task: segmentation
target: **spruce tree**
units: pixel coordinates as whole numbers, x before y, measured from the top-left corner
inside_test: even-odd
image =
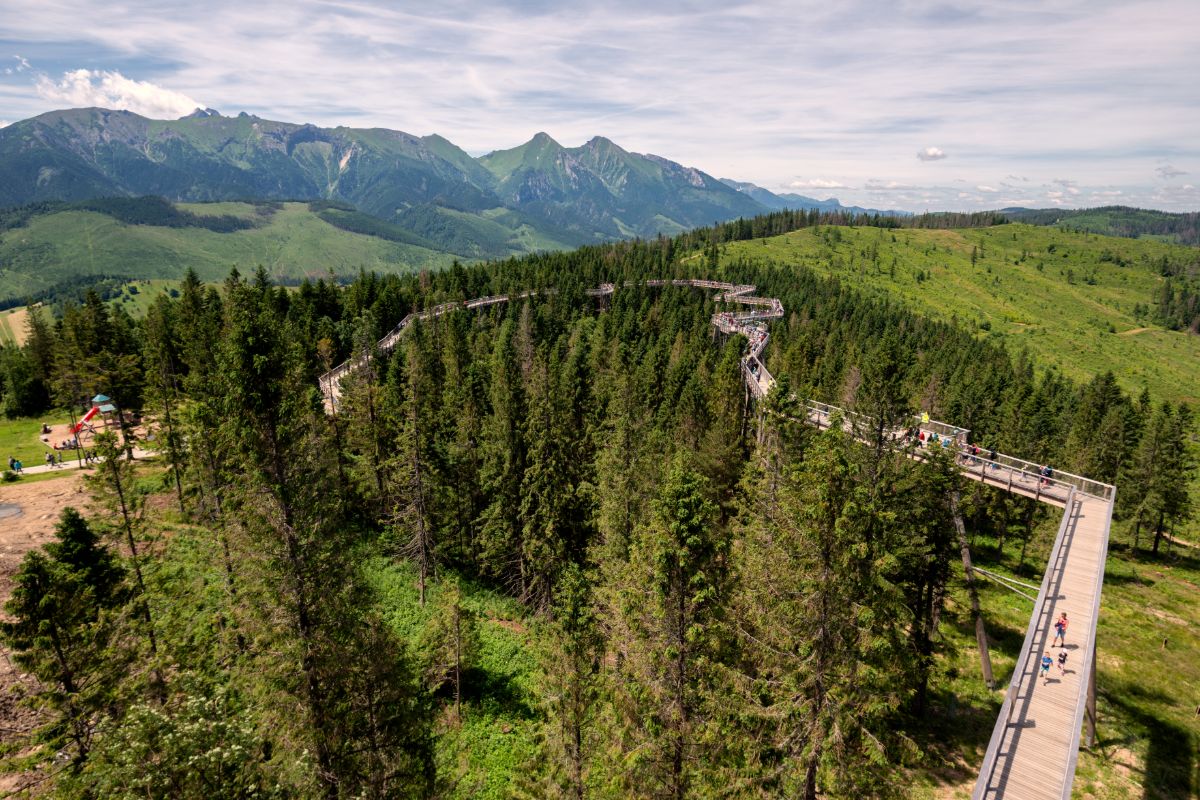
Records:
[[[86,759],[92,747],[95,731],[116,700],[117,683],[125,665],[123,649],[113,646],[118,622],[112,613],[125,602],[124,573],[118,559],[101,545],[99,538],[74,508],[65,508],[56,527],[56,541],[26,555],[14,577],[14,591],[4,607],[11,620],[0,624],[0,631],[6,644],[13,649],[15,662],[42,682],[33,702],[48,718],[34,733],[34,742],[43,746],[39,752],[48,758],[60,751],[67,752],[76,767]]]
[[[735,625],[748,658],[739,678],[748,738],[760,743],[749,774],[765,794],[815,799],[818,795],[865,796],[882,790],[903,742],[890,730],[892,716],[907,699],[905,633],[912,623],[899,588],[892,583],[897,565],[891,556],[867,543],[864,530],[887,519],[868,519],[881,513],[872,503],[852,441],[835,425],[811,441],[802,464],[785,471],[775,486],[764,473],[755,478],[737,554],[739,581]]]
[[[610,640],[616,649],[617,668],[611,679],[613,711],[624,771],[611,777],[618,790],[630,797],[698,797],[715,788],[712,782],[720,759],[721,743],[711,736],[717,663],[723,650],[722,622],[729,591],[728,533],[716,524],[718,512],[705,478],[676,460],[657,497],[653,519],[635,534],[631,555],[617,586],[609,588]]]

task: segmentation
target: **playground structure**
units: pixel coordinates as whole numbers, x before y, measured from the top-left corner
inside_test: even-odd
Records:
[[[1011,680],[973,792],[972,800],[994,800],[1004,798],[1069,800],[1080,744],[1081,729],[1086,719],[1089,747],[1095,740],[1096,630],[1116,488],[1112,485],[1038,465],[1016,457],[990,451],[985,456],[969,445],[969,429],[915,415],[908,425],[884,433],[911,458],[922,459],[929,444],[950,450],[963,477],[1060,508],[1064,511]],[[653,287],[675,286],[712,290],[716,301],[744,306],[750,310],[716,312],[710,321],[719,332],[746,336],[748,344],[740,360],[747,391],[756,401],[768,397],[776,382],[761,359],[769,340],[768,320],[783,318],[784,309],[780,299],[754,296],[755,287],[700,279],[647,280],[643,285]],[[1053,620],[1064,610],[1070,614],[1073,655],[1070,670],[1052,685],[1038,685],[1037,664],[1049,641]],[[426,311],[410,313],[376,345],[378,352],[391,351],[409,325],[460,309],[475,309],[535,296],[540,292],[531,291],[442,304]],[[837,406],[791,397],[803,410],[803,422],[823,430],[837,423],[854,436],[869,420]],[[369,362],[370,354],[362,354],[323,374],[319,380],[328,413],[337,413],[343,377]],[[586,291],[589,296],[606,297],[618,290],[615,284],[607,283]]]

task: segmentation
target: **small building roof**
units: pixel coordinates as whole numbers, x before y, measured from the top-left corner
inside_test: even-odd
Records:
[[[92,398],[92,402],[95,404],[105,403],[110,402],[111,398],[103,394],[99,394]]]
[[[103,404],[99,406],[100,412],[107,414],[116,412],[116,407],[112,404]]]

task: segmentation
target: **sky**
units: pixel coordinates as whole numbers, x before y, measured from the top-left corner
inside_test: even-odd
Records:
[[[987,3],[853,0],[810,2],[501,0],[497,2],[349,0],[208,0],[202,3],[155,0],[0,0],[0,124],[58,108],[97,105],[171,119],[202,106],[290,122],[392,128],[418,135],[439,133],[474,155],[518,145],[543,130],[568,147],[602,134],[631,151],[657,154],[721,177],[750,181],[769,189],[879,208],[925,210],[1126,205],[1174,210],[1200,210],[1200,0],[991,0]]]

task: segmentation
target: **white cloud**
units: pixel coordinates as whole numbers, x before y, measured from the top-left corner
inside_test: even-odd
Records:
[[[9,121],[5,120],[0,120],[0,128],[6,127],[10,124],[11,124]]]
[[[1072,196],[1080,194],[1080,191],[1075,181],[1066,179],[1055,179],[1052,183],[1062,188],[1064,192]]]
[[[789,188],[800,189],[822,189],[845,188],[845,184],[832,180],[816,178],[807,180],[794,180],[788,184]]]
[[[940,148],[930,146],[918,151],[916,155],[919,160],[924,161],[930,161],[941,160],[947,158],[947,154]]]
[[[864,184],[863,189],[870,191],[903,191],[915,189],[917,187],[895,181],[884,181],[876,179],[871,179]]]
[[[997,193],[999,190],[991,186],[982,184],[975,187],[977,191],[988,193]]]
[[[130,111],[153,118],[174,119],[190,113],[202,105],[186,95],[146,81],[132,80],[115,71],[78,69],[65,72],[60,82],[43,75],[39,76],[35,86],[38,94],[45,99],[72,107],[89,107],[93,106]]]
[[[1178,169],[1169,164],[1158,167],[1156,171],[1162,180],[1170,180],[1177,177],[1188,174],[1187,171]]]
[[[1092,197],[1109,198],[1122,196],[1123,192],[1120,190],[1105,190],[1101,191],[1092,191],[1091,193]]]

